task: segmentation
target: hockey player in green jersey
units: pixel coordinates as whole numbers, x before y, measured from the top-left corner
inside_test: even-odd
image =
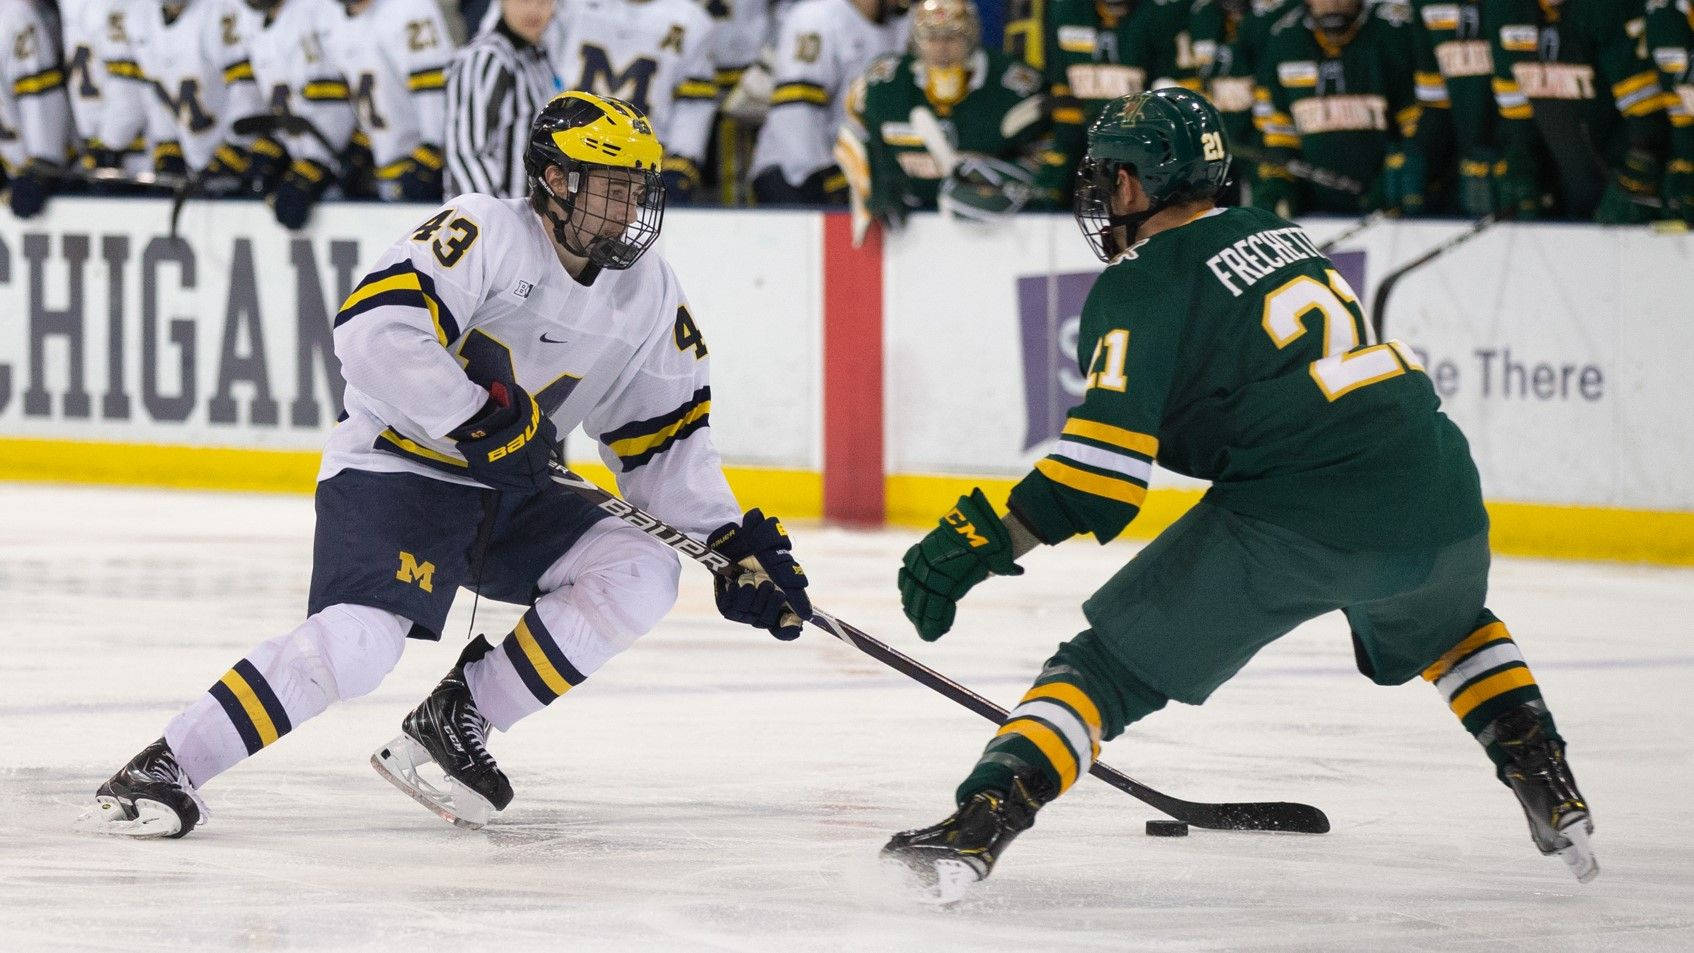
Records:
[[[1195,0],[1191,9],[1189,26],[1195,70],[1200,82],[1200,89],[1219,111],[1229,141],[1237,146],[1248,145],[1261,150],[1260,136],[1254,122],[1254,81],[1258,56],[1271,25],[1289,8],[1303,2],[1298,0]],[[1244,204],[1259,176],[1258,164],[1235,155],[1224,205]],[[1271,168],[1265,174],[1290,179],[1285,170]]]
[[[1003,516],[977,488],[906,554],[898,579],[905,613],[927,641],[950,630],[958,600],[989,575],[1020,575],[1017,557],[1086,532],[1106,543],[1139,512],[1154,460],[1171,471],[1213,481],[1205,497],[1083,604],[1090,628],[1060,646],[956,792],[957,812],[937,825],[896,835],[883,850],[937,899],[950,900],[988,874],[1008,844],[1092,765],[1101,743],[1173,700],[1198,705],[1263,647],[1305,621],[1339,608],[1350,622],[1358,668],[1377,683],[1396,686],[1422,674],[1478,739],[1521,804],[1539,850],[1563,855],[1582,881],[1599,871],[1587,841],[1592,826],[1541,692],[1504,624],[1484,607],[1489,564],[1488,523],[1468,446],[1411,350],[1398,342],[1370,344],[1357,295],[1299,228],[1261,209],[1215,207],[1230,158],[1219,115],[1201,96],[1167,88],[1112,103],[1091,128],[1077,188],[1077,220],[1106,267],[1084,304],[1077,356],[1087,387],[1054,448],[1012,491]]]
[[[1494,69],[1503,86],[1515,92],[1533,118],[1535,148],[1549,171],[1541,184],[1552,187],[1554,213],[1560,216],[1616,224],[1640,223],[1652,219],[1668,141],[1664,96],[1654,69],[1637,48],[1643,32],[1641,0],[1489,0],[1487,25],[1495,37]]]
[[[1291,9],[1273,25],[1257,69],[1258,123],[1273,166],[1278,159],[1299,158],[1311,165],[1345,175],[1367,186],[1364,195],[1268,176],[1253,198],[1257,207],[1295,214],[1311,212],[1346,214],[1386,207],[1412,214],[1423,212],[1428,174],[1428,148],[1418,133],[1422,111],[1414,85],[1415,38],[1410,30],[1410,9],[1394,0],[1368,5],[1362,0],[1306,0],[1305,9]]]
[[[1647,46],[1659,71],[1661,84],[1667,92],[1667,113],[1670,123],[1671,148],[1661,191],[1668,217],[1679,217],[1687,224],[1694,225],[1694,3],[1689,0],[1648,0],[1645,27]]]
[[[1413,27],[1418,36],[1416,90],[1427,121],[1435,109],[1450,110],[1451,124],[1457,147],[1458,205],[1465,214],[1475,217],[1496,213],[1522,218],[1533,217],[1538,202],[1533,156],[1529,149],[1529,119],[1519,111],[1504,110],[1496,96],[1492,47],[1484,22],[1484,0],[1410,0],[1414,13]],[[1501,91],[1508,103],[1512,102],[1512,90]]]
[[[913,53],[880,57],[847,92],[845,118],[837,140],[836,156],[848,180],[853,203],[888,226],[899,228],[909,210],[936,208],[943,181],[950,176],[997,179],[993,184],[1022,189],[1015,205],[1025,200],[1036,154],[1044,148],[1047,128],[1040,75],[1030,66],[980,46],[980,25],[971,0],[922,0],[912,11]],[[958,150],[958,169],[943,169],[944,158],[928,146],[912,115],[919,110],[927,112],[947,135],[942,149]]]
[[[1084,149],[1086,127],[1110,101],[1157,86],[1181,83],[1198,85],[1186,29],[1190,0],[1032,0],[1027,19],[1009,25],[1008,50],[1015,48],[1025,61],[1043,73],[1049,89],[1054,130],[1053,156],[1040,169],[1037,184],[1039,193],[1068,208],[1075,167]]]

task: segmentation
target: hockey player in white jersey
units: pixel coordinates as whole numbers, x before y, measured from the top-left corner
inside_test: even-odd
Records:
[[[144,142],[133,135],[121,142],[104,142],[102,124],[108,114],[125,114],[142,117],[148,92],[140,83],[115,78],[108,72],[111,60],[131,60],[127,23],[132,0],[75,0],[62,6],[64,20],[62,24],[66,79],[77,147],[83,168],[90,170],[106,169],[131,175],[150,170],[151,164]]]
[[[325,37],[331,56],[346,79],[357,123],[369,140],[383,197],[416,202],[439,202],[442,195],[446,68],[455,48],[436,0],[344,0],[345,15]]]
[[[339,700],[370,693],[398,660],[407,636],[437,640],[458,586],[531,607],[497,647],[480,635],[372,763],[408,793],[460,826],[479,827],[512,799],[512,788],[484,745],[489,726],[505,730],[579,684],[660,621],[675,600],[680,567],[673,551],[548,479],[557,434],[580,423],[593,438],[628,500],[708,542],[747,572],[717,586],[717,606],[726,617],[792,639],[810,612],[805,579],[779,523],[755,509],[743,514],[727,485],[711,437],[707,347],[672,271],[649,247],[658,237],[666,197],[658,174],[663,152],[644,117],[627,104],[572,90],[553,99],[534,121],[527,159],[529,198],[460,195],[398,241],[346,299],[335,321],[335,344],[346,378],[346,415],[329,438],[318,478],[316,543],[307,621],[242,658],[100,790],[80,824],[89,830],[137,836],[182,836],[206,816],[198,791],[212,778]]]
[[[247,49],[240,25],[250,14],[237,0],[165,0],[161,3],[134,3],[129,10],[128,30],[133,56],[151,94],[144,99],[149,135],[156,136],[155,155],[180,155],[185,171],[205,173],[205,182],[245,179],[252,168],[246,137],[236,137],[231,129],[234,119],[260,111],[261,103],[247,63]]]
[[[775,50],[771,110],[760,132],[752,163],[754,195],[760,203],[847,204],[847,180],[832,156],[838,130],[845,118],[844,92],[878,56],[902,52],[909,42],[908,0],[804,0],[787,12]]]
[[[649,116],[666,148],[664,176],[668,201],[687,201],[698,186],[719,95],[711,60],[718,25],[696,0],[572,0],[560,4],[549,39],[563,37],[563,48],[553,50],[553,58],[566,85],[602,96],[623,99]]]
[[[0,0],[0,43],[6,44],[0,54],[0,163],[9,192],[8,201],[12,212],[23,219],[42,211],[56,176],[71,156],[72,128],[61,50],[57,11],[44,0]]]
[[[283,133],[278,138],[291,162],[268,199],[279,223],[292,230],[303,226],[316,202],[339,178],[345,185],[352,177],[345,161],[356,129],[347,80],[325,49],[324,38],[330,24],[343,15],[331,0],[244,0],[260,16],[248,39],[250,62],[262,104],[270,111],[305,117],[317,134]]]

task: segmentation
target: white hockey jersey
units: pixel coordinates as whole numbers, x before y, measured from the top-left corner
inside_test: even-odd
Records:
[[[103,116],[107,110],[126,111],[138,115],[144,107],[141,86],[112,79],[108,71],[108,61],[129,58],[129,44],[127,14],[130,0],[70,0],[62,5],[66,80],[76,137],[83,143],[122,151],[138,147],[130,141],[107,143],[101,141]]]
[[[16,173],[32,159],[61,167],[69,158],[73,132],[63,66],[57,13],[50,4],[36,0],[0,0],[0,41],[6,45],[0,59],[0,158],[8,173]]]
[[[817,171],[835,165],[833,151],[838,129],[845,118],[844,92],[878,56],[904,51],[910,37],[910,18],[901,15],[879,25],[865,17],[851,0],[803,0],[786,13],[774,53],[772,106],[755,147],[752,169],[754,176],[773,166],[779,167],[789,184],[797,187]]]
[[[338,153],[350,143],[356,126],[346,79],[325,49],[325,35],[336,19],[345,18],[335,0],[283,0],[268,18],[256,18],[248,38],[250,62],[263,109],[294,113],[309,120],[332,148],[314,136],[302,134],[279,137],[293,159],[312,159],[334,170],[338,166]]]
[[[670,159],[675,156],[698,165],[704,157],[718,97],[711,57],[717,25],[697,0],[571,0],[560,5],[548,38],[563,37],[563,47],[550,52],[566,87],[626,100],[648,114]]]
[[[702,0],[704,8],[718,24],[711,53],[717,84],[725,91],[735,86],[743,72],[757,61],[772,33],[775,22],[772,0]]]
[[[436,0],[374,0],[356,15],[332,17],[325,43],[331,58],[346,79],[357,124],[369,140],[379,179],[394,179],[421,145],[440,151],[444,137],[446,67],[456,49]]]
[[[335,319],[335,347],[346,380],[345,417],[330,436],[318,478],[324,480],[345,469],[413,473],[476,486],[448,434],[477,412],[487,400],[486,384],[497,378],[513,379],[530,392],[563,435],[579,424],[595,439],[625,498],[680,528],[701,535],[741,516],[711,439],[707,349],[672,270],[651,250],[627,271],[603,271],[586,287],[565,272],[540,220],[524,200],[466,194],[457,197],[390,248],[349,296]]]
[[[190,169],[204,169],[217,149],[233,141],[231,125],[236,118],[261,111],[261,104],[248,62],[246,41],[242,33],[244,22],[257,22],[238,0],[187,0],[175,18],[167,18],[161,4],[137,4],[131,8],[128,26],[134,58],[152,94],[145,102],[151,113],[147,125],[150,137],[156,137],[155,145],[174,141]]]

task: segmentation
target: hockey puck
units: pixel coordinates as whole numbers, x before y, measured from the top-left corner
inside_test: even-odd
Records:
[[[1160,837],[1184,837],[1189,835],[1189,825],[1185,822],[1174,820],[1148,820],[1145,825],[1146,835]]]

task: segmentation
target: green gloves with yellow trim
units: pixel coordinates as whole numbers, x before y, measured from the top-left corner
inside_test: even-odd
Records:
[[[979,487],[960,499],[955,507],[939,521],[939,526],[906,552],[898,578],[904,612],[925,641],[935,641],[952,627],[958,600],[989,575],[1021,575],[1024,570],[1015,563],[1010,534]]]

